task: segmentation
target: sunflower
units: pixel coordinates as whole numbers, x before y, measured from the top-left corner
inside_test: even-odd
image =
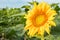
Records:
[[[56,13],[57,14],[55,10],[53,10],[49,4],[45,2],[42,2],[37,5],[35,2],[34,5],[34,6],[31,11],[30,9],[28,12],[29,13],[25,15],[26,21],[26,25],[24,29],[29,31],[28,32],[27,34],[32,37],[35,35],[39,35],[43,36],[45,31],[46,32],[49,34],[50,34],[50,29],[52,26],[56,26],[55,22],[53,21],[55,17]]]

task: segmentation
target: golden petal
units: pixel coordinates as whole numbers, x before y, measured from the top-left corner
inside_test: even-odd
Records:
[[[56,18],[52,16],[47,18],[50,18],[48,20],[50,21],[55,19]]]
[[[24,30],[28,30],[32,27],[29,23],[29,25],[26,25],[24,29]]]
[[[44,27],[40,27],[40,35],[43,36],[44,34]]]
[[[50,21],[50,25],[52,26],[56,26],[56,23],[54,21]]]
[[[49,9],[46,13],[49,17],[51,16],[55,16],[57,14],[55,10],[53,10]]]
[[[50,28],[48,23],[47,25],[46,23],[45,30],[49,35],[50,33],[50,29],[48,28]]]
[[[29,29],[28,35],[30,35],[30,37],[34,36],[34,35],[37,31],[35,27],[31,27],[33,28]]]

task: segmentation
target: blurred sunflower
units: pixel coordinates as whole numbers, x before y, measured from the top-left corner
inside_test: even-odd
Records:
[[[55,17],[56,13],[57,14],[55,10],[51,9],[51,7],[48,3],[44,2],[39,3],[38,6],[35,2],[34,4],[34,8],[33,6],[32,10],[28,11],[28,14],[25,15],[25,17],[27,20],[26,21],[26,25],[24,29],[27,30],[28,30],[28,35],[32,37],[35,35],[38,35],[36,34],[43,36],[45,31],[49,34],[50,34],[50,30],[51,26],[56,26],[55,22],[53,21]]]

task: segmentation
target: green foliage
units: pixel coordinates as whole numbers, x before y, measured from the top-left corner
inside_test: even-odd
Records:
[[[56,10],[58,14],[60,14],[59,10],[60,11],[59,3],[54,3],[50,5],[54,8],[52,9],[55,9]]]
[[[30,7],[29,5],[25,5],[25,6],[20,7],[22,8],[26,8],[24,9],[26,13],[29,11]]]
[[[4,39],[8,40],[6,39],[11,40],[20,40],[21,38],[19,37],[22,37],[24,35],[25,31],[23,30],[25,23],[24,15],[23,14],[25,13],[21,13],[21,9],[19,8],[12,8],[10,9],[6,8],[2,8],[4,9],[0,9],[0,34],[3,38],[2,34],[4,33]]]

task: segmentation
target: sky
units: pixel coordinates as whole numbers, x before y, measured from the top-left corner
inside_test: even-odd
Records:
[[[0,8],[7,8],[5,7],[14,8],[18,8],[24,5],[27,5],[29,1],[30,2],[33,0],[0,0]],[[52,3],[59,3],[60,1],[60,0],[44,0],[45,2]],[[35,1],[41,2],[43,0],[37,0]]]

